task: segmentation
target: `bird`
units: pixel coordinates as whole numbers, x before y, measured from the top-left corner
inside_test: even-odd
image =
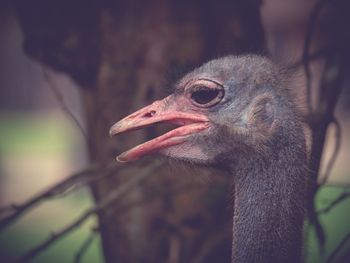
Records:
[[[116,158],[119,162],[135,161],[145,156],[161,156],[201,166],[223,170],[232,178],[234,200],[233,205],[232,252],[231,263],[265,263],[270,262],[297,263],[302,261],[302,244],[307,182],[307,152],[302,118],[298,104],[288,83],[288,72],[268,58],[263,56],[250,54],[236,56],[232,55],[215,59],[205,63],[187,74],[175,84],[173,93],[161,100],[156,101],[124,118],[113,125],[110,130],[110,135],[114,136],[160,123],[172,123],[176,127],[161,135],[122,153]]]

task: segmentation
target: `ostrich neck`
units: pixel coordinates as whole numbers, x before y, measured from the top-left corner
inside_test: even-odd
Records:
[[[306,158],[303,147],[303,143],[297,143],[293,142],[285,145],[279,149],[274,149],[267,158],[258,155],[240,160],[239,165],[231,169],[234,174],[235,186],[234,190],[235,196],[233,227],[233,239],[232,262],[239,263],[248,263],[252,262],[257,263],[273,262],[296,263],[301,261],[302,234],[304,206],[305,185],[305,166]]]

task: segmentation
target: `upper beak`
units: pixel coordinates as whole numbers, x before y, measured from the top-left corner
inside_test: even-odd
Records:
[[[178,144],[184,141],[187,136],[205,129],[209,127],[209,120],[205,115],[196,113],[188,113],[172,109],[169,102],[171,95],[163,100],[157,101],[133,113],[114,124],[109,131],[110,135],[113,136],[130,131],[147,127],[157,123],[165,122],[180,125],[180,127],[174,129],[165,134],[133,148],[123,153],[117,157],[117,161],[130,161],[135,160],[145,155],[153,153],[170,146]]]

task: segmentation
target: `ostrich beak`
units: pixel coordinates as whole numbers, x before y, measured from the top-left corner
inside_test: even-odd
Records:
[[[130,131],[144,128],[159,123],[172,123],[180,126],[162,135],[135,147],[121,154],[117,157],[117,161],[122,162],[134,161],[146,155],[158,152],[163,149],[184,142],[189,135],[199,132],[209,127],[209,120],[205,115],[196,113],[188,113],[176,110],[177,109],[171,109],[169,101],[171,99],[171,95],[162,100],[156,101],[150,105],[143,108],[129,115],[113,125],[110,130],[110,135],[115,136]]]

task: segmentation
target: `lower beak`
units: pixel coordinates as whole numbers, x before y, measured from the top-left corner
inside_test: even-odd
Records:
[[[126,117],[113,125],[110,130],[110,135],[113,136],[135,130],[144,128],[159,123],[170,123],[180,125],[180,126],[162,135],[135,147],[121,154],[117,158],[118,161],[123,162],[133,161],[138,159],[143,156],[158,152],[163,149],[178,144],[183,143],[189,135],[199,132],[209,127],[209,120],[205,115],[194,113],[188,113],[176,110],[170,110],[167,104],[170,96],[160,101],[155,101],[154,103],[139,110]]]

